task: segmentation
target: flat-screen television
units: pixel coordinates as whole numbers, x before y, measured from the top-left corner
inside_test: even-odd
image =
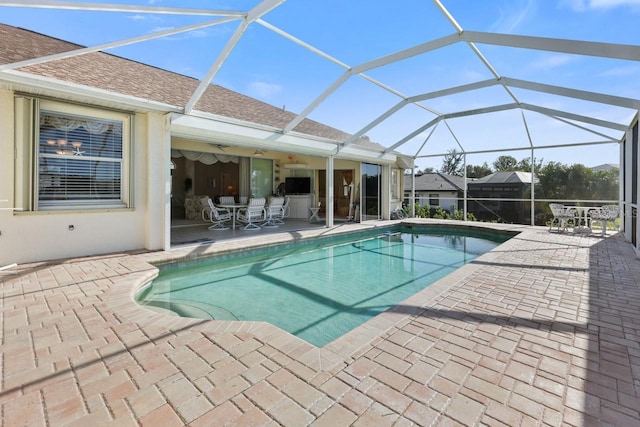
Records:
[[[311,177],[286,177],[285,180],[285,194],[307,194],[311,193]]]

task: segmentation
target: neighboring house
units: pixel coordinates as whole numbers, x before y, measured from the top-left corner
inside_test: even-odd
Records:
[[[620,169],[618,164],[614,164],[606,163],[608,164],[604,164],[593,167],[590,169],[596,172],[603,171],[607,171],[616,170]]]
[[[436,172],[437,173],[425,173],[415,176],[415,196],[416,202],[423,206],[427,206],[434,208],[439,206],[451,213],[456,209],[463,209],[464,185],[464,179],[463,177]],[[404,193],[405,203],[410,204],[412,183],[411,175],[405,175],[404,184]]]
[[[306,118],[290,131],[283,131],[298,115],[215,85],[207,85],[200,94],[199,80],[102,52],[67,55],[84,47],[16,27],[0,24],[0,212],[0,265],[139,249],[169,249],[173,203],[180,197],[184,202],[173,213],[184,212],[187,200],[193,201],[201,195],[215,196],[229,192],[236,195],[271,194],[287,176],[309,176],[314,184],[308,198],[302,197],[300,215],[309,215],[307,207],[327,189],[321,187],[322,177],[351,176],[357,193],[364,172],[369,180],[378,180],[385,193],[367,194],[367,203],[374,202],[365,219],[388,218],[391,206],[400,202],[401,177],[406,166],[395,153],[365,138],[340,146],[350,135]],[[342,194],[343,184],[338,181],[333,191]],[[327,225],[333,225],[333,212],[327,212]],[[195,99],[193,110],[184,108]],[[259,173],[264,179],[251,181]],[[210,173],[217,166],[220,175]]]
[[[529,199],[533,174],[529,172],[510,171],[508,172],[496,172],[468,183],[468,212],[472,213],[480,220],[492,221],[497,220],[510,223],[530,224],[530,203],[518,199]],[[534,176],[534,184],[538,182],[538,178]]]

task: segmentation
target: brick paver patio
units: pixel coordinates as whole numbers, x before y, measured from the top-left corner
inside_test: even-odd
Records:
[[[230,248],[247,246],[247,241],[185,248],[167,252],[119,254],[20,266],[13,273],[0,276],[2,348],[1,420],[4,426],[96,426],[105,424],[162,426],[273,425],[302,426],[463,425],[640,426],[640,260],[619,235],[606,237],[550,233],[546,228],[519,227],[520,235],[320,350],[267,324],[258,322],[231,322],[184,319],[137,306],[131,298],[135,289],[155,275],[155,268],[146,262],[202,255]],[[290,239],[276,234],[266,241]],[[311,229],[308,234],[331,232]]]

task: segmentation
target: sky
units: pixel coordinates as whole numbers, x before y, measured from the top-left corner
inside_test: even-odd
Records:
[[[265,24],[254,22],[246,30],[213,78],[214,83],[295,113],[301,113],[343,74],[346,68],[458,32],[433,0],[286,0],[262,17]],[[636,45],[640,44],[640,0],[440,0],[443,6],[463,30]],[[358,132],[403,98],[493,78],[492,74],[467,43],[461,42],[367,71],[365,77],[352,76],[308,114],[310,118],[350,133]],[[498,155],[511,155],[519,160],[530,156],[529,145],[544,146],[619,140],[623,132],[580,123],[561,121],[533,112],[516,109],[502,112],[449,119],[415,136],[396,149],[403,154],[429,156],[463,149],[470,152],[498,150],[508,151],[468,154],[467,164],[492,163]],[[477,44],[477,49],[499,76],[633,98],[640,92],[640,62]],[[0,21],[87,46],[102,44],[212,20],[219,17],[170,14],[13,7],[0,7]],[[112,49],[107,52],[197,78],[205,76],[240,23],[236,21]],[[514,102],[500,85],[405,106],[386,120],[365,133],[373,141],[390,147],[435,118],[438,113],[452,113]],[[520,102],[582,114],[628,126],[636,112],[632,110],[515,88],[512,93]],[[605,163],[620,163],[617,143],[536,150],[535,158],[568,164],[579,163],[592,167]],[[110,4],[233,11],[246,11],[258,4],[260,0],[109,0]],[[442,157],[417,158],[416,167],[441,167]],[[315,48],[313,52],[273,31],[272,26]],[[96,2],[76,1],[87,6]]]

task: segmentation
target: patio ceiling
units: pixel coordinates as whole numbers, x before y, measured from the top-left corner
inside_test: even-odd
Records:
[[[400,13],[382,2],[368,3],[361,19],[379,16],[377,21],[371,23],[390,36],[385,46],[369,45],[358,37],[358,11],[346,11],[338,2],[328,1],[326,7],[335,7],[336,22],[326,22],[325,33],[319,34],[313,14],[317,5],[301,7],[300,2],[278,0],[240,1],[246,8],[242,10],[222,10],[135,4],[142,1],[125,1],[121,4],[61,1],[0,1],[0,6],[7,8],[30,8],[34,14],[54,11],[61,22],[77,22],[78,13],[99,13],[108,16],[174,16],[171,28],[113,41],[121,32],[113,28],[114,35],[98,36],[79,29],[75,38],[58,36],[89,47],[0,66],[0,72],[102,50],[147,63],[151,62],[132,47],[219,27],[219,32],[208,33],[207,51],[195,38],[184,37],[165,55],[179,63],[184,55],[199,55],[208,57],[208,68],[192,73],[201,81],[185,105],[179,106],[185,116],[199,116],[196,106],[208,85],[215,83],[225,86],[230,77],[226,69],[237,72],[239,64],[265,75],[281,70],[301,78],[299,86],[288,87],[277,97],[264,94],[263,101],[276,105],[280,101],[297,115],[279,131],[283,143],[303,119],[309,118],[345,131],[352,135],[338,144],[337,151],[345,150],[363,135],[381,145],[380,157],[395,152],[415,158],[443,155],[451,149],[471,153],[616,143],[622,139],[640,106],[640,100],[624,95],[638,91],[637,73],[613,73],[614,68],[640,62],[640,46],[627,42],[637,40],[637,30],[622,30],[624,44],[608,32],[603,38],[615,42],[465,30],[447,7],[448,1],[440,0]],[[581,76],[556,74],[553,66],[525,70],[527,61],[553,60],[578,61]],[[335,31],[337,37],[345,37],[345,47],[337,52],[326,52],[323,39]],[[415,16],[421,16],[426,28],[417,35],[403,26],[417,23]],[[490,28],[489,23],[465,17],[474,28]],[[271,136],[264,139],[271,148],[279,140]],[[343,22],[354,22],[352,34],[344,27]],[[495,133],[488,137],[482,126],[487,124]],[[548,34],[563,34],[560,28],[550,28]],[[169,62],[152,64],[170,70]],[[580,80],[582,87],[571,87],[570,83]],[[108,40],[90,44],[103,36]],[[34,26],[33,31],[50,33]],[[454,77],[456,68],[465,71]],[[464,7],[452,1],[453,8]]]

